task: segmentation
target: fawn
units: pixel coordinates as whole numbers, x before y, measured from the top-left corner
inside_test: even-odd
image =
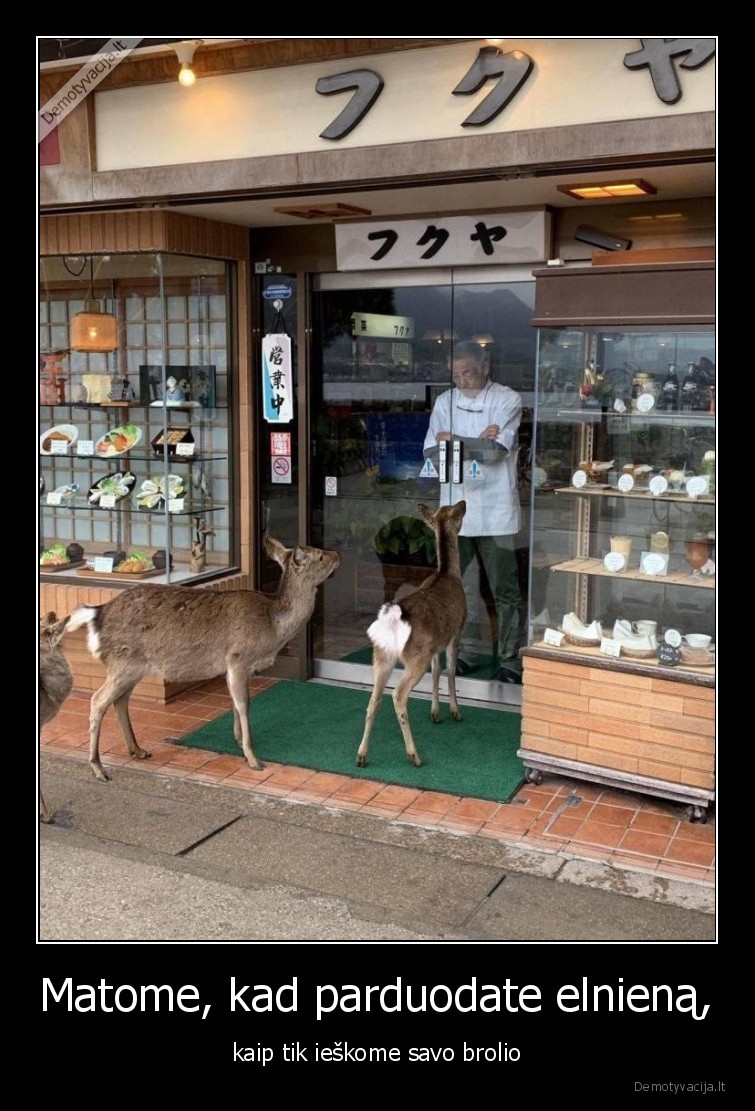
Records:
[[[173,682],[205,680],[224,674],[234,705],[234,736],[252,769],[262,769],[253,749],[248,713],[248,685],[250,676],[271,667],[281,649],[296,635],[314,611],[317,587],[335,572],[342,560],[338,552],[303,546],[288,549],[275,539],[265,538],[265,550],[283,569],[277,597],[250,590],[220,591],[164,585],[140,585],[118,594],[102,606],[85,605],[75,610],[69,619],[68,632],[87,624],[89,650],[108,669],[105,683],[91,696],[89,764],[96,779],[109,780],[99,758],[99,737],[102,720],[108,708],[113,704],[131,757],[145,758],[150,755],[137,744],[128,713],[128,702],[135,685],[149,673]]]
[[[73,688],[73,678],[71,670],[60,644],[67,627],[69,617],[58,620],[55,611],[51,611],[40,621],[39,634],[39,722],[41,726],[53,719]],[[40,818],[46,823],[52,821],[52,813],[47,806],[40,787]]]
[[[410,762],[418,768],[422,763],[413,739],[408,718],[408,697],[432,661],[432,699],[430,717],[433,722],[440,723],[439,695],[440,653],[445,648],[448,674],[450,714],[455,721],[463,720],[457,704],[455,680],[456,664],[460,638],[466,618],[466,599],[460,576],[458,535],[466,509],[466,501],[460,501],[453,506],[441,507],[435,513],[423,504],[417,505],[422,518],[433,529],[436,538],[438,569],[423,582],[420,587],[381,607],[378,617],[366,630],[373,645],[373,691],[367,708],[364,731],[357,755],[356,766],[365,766],[372,725],[386,684],[397,659],[401,660],[405,670],[393,693],[393,702]]]

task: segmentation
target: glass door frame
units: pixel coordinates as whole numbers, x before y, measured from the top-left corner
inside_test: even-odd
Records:
[[[451,289],[451,318],[449,330],[453,331],[453,289],[462,286],[526,283],[531,285],[534,300],[535,282],[531,267],[519,266],[506,267],[493,266],[457,269],[447,268],[402,271],[346,272],[314,275],[309,285],[307,300],[307,352],[315,341],[313,325],[313,294],[319,292],[393,288],[398,287],[438,286]],[[457,694],[464,700],[499,707],[503,705],[518,709],[521,705],[521,686],[476,678],[456,677]],[[308,657],[308,674],[318,679],[369,688],[372,684],[372,664]],[[318,493],[313,487],[314,479],[311,464],[311,454],[307,451],[307,459],[301,461],[308,469],[306,521],[312,523],[314,511],[325,498],[324,490]],[[305,443],[309,446],[315,434],[315,415],[307,404],[305,417],[307,437]],[[429,696],[432,691],[432,679],[428,671],[413,692]],[[391,675],[387,689],[391,690],[401,678],[402,670],[397,668]],[[536,351],[536,333],[533,327],[532,349],[533,369]],[[441,695],[447,694],[447,677],[443,675],[441,681]],[[311,375],[313,360],[310,356],[306,373]],[[311,622],[308,639],[308,651],[312,649]],[[452,384],[450,374],[444,389]],[[365,620],[365,635],[367,626],[373,618]],[[313,396],[309,388],[306,395]]]

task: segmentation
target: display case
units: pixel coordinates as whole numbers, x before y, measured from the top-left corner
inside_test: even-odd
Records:
[[[229,395],[228,284],[225,263],[191,257],[145,253],[82,258],[49,256],[41,260],[39,410],[39,560],[41,576],[54,575],[57,581],[123,584],[141,580],[178,583],[228,573],[232,552]]]
[[[711,327],[615,327],[605,328],[552,327],[539,329],[536,425],[532,476],[531,585],[523,703],[522,758],[531,782],[550,771],[690,802],[690,817],[703,818],[714,795],[716,513],[715,508],[715,336]]]

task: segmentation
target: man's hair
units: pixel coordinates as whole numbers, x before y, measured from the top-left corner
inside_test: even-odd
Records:
[[[487,364],[486,349],[475,342],[470,340],[456,342],[452,350],[452,361],[464,358],[470,358],[477,362],[481,367]]]

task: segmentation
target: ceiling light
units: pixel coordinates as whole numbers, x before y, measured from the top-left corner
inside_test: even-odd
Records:
[[[90,256],[90,284],[83,311],[76,313],[70,321],[70,347],[72,351],[106,353],[115,350],[118,346],[116,317],[112,314],[103,311],[100,302],[93,298],[94,284],[93,257]]]
[[[196,48],[202,44],[202,40],[196,40],[176,44],[173,48],[181,66],[178,78],[179,82],[185,87],[189,87],[195,83],[196,76],[192,68],[192,65]]]
[[[657,194],[657,189],[645,181],[637,180],[583,184],[577,185],[557,185],[558,190],[576,199],[584,200],[611,199],[618,199]]]

